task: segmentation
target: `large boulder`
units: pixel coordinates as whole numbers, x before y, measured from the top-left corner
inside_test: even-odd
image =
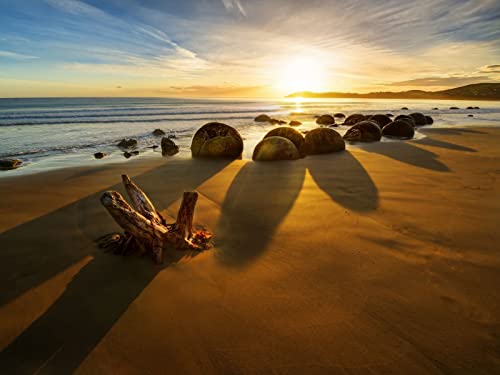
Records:
[[[335,120],[333,116],[329,115],[321,115],[316,119],[316,123],[320,125],[333,125],[335,124]]]
[[[171,139],[167,137],[163,137],[161,141],[161,145],[162,153],[163,156],[171,156],[176,154],[179,152],[179,148]]]
[[[268,115],[264,114],[260,114],[262,115],[258,115],[254,120],[256,122],[270,122],[271,120],[271,119]]]
[[[376,114],[371,117],[370,120],[377,122],[381,128],[388,124],[392,121],[387,115],[381,114]]]
[[[415,122],[413,118],[414,117],[412,117],[408,115],[399,115],[393,120],[395,121],[402,120],[406,121],[412,125],[412,126],[416,126]]]
[[[388,137],[398,138],[405,139],[413,138],[414,134],[414,128],[409,122],[402,120],[396,120],[384,126],[382,130],[382,135]]]
[[[243,141],[237,130],[225,124],[217,122],[210,122],[201,127],[194,135],[191,146],[192,156],[195,157],[220,158],[237,158],[241,156],[243,149]]]
[[[165,132],[163,130],[159,129],[156,129],[151,133],[156,136],[161,136],[165,135]]]
[[[352,114],[346,118],[343,125],[355,125],[355,124],[364,120],[365,120],[365,116],[362,114]]]
[[[427,126],[428,125],[432,125],[434,121],[432,117],[430,116],[425,116]]]
[[[411,113],[410,116],[414,121],[416,126],[422,126],[427,124],[427,121],[425,117],[426,116],[421,113]]]
[[[18,159],[1,159],[0,162],[0,170],[10,170],[15,169],[21,166],[22,165],[22,161]]]
[[[123,139],[118,143],[118,147],[125,148],[129,148],[138,146],[137,145],[137,140],[133,139]]]
[[[254,150],[252,158],[257,161],[265,161],[288,160],[295,160],[300,158],[299,152],[293,142],[286,138],[278,136],[271,136],[265,138],[257,144]]]
[[[282,137],[289,139],[294,144],[301,155],[302,155],[302,152],[304,144],[304,136],[300,132],[293,128],[289,127],[280,127],[273,129],[267,133],[264,137],[265,138],[271,137],[275,136]]]
[[[317,128],[308,132],[305,137],[303,152],[307,155],[322,154],[327,153],[331,153],[340,151],[345,150],[345,143],[340,134],[336,131],[330,128]]]
[[[349,141],[356,142],[372,142],[380,140],[382,135],[381,130],[379,126],[376,122],[372,121],[361,121],[349,129],[344,136],[344,139]]]

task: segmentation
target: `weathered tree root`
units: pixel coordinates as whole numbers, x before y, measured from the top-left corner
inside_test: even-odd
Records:
[[[167,224],[162,215],[156,209],[148,197],[127,175],[122,175],[123,184],[132,203],[128,204],[119,192],[113,191],[107,191],[101,197],[101,202],[119,226],[124,229],[124,234],[112,234],[104,236],[97,240],[98,245],[106,251],[124,255],[134,252],[139,252],[145,254],[150,253],[156,263],[162,263],[164,251],[171,248],[175,249],[200,251],[206,249],[211,238],[211,233],[204,230],[199,230],[193,233],[193,216],[198,197],[198,192],[184,192],[182,202],[175,223]]]

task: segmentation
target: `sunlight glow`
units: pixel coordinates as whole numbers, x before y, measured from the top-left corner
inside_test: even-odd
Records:
[[[324,64],[316,58],[306,58],[289,59],[278,66],[279,71],[276,73],[277,81],[276,86],[286,92],[290,93],[300,91],[320,91],[324,89],[327,79],[327,72]]]

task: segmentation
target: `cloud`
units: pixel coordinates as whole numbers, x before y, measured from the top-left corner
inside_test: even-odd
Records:
[[[81,1],[75,0],[45,0],[45,2],[54,8],[65,12],[74,15],[84,15],[93,17],[100,16],[106,16],[106,13],[95,7]]]
[[[241,16],[245,17],[247,16],[246,12],[241,3],[240,0],[222,0],[222,2],[227,11],[232,13],[236,13]]]
[[[5,58],[20,59],[37,59],[40,57],[35,56],[18,53],[8,51],[4,51],[0,50],[0,58],[5,57]]]
[[[500,65],[498,64],[494,65],[488,65],[481,67],[479,71],[482,73],[488,73],[486,74],[496,73],[500,73]]]

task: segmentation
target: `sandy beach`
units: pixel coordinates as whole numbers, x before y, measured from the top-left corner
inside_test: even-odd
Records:
[[[0,179],[0,372],[7,374],[258,374],[423,374],[491,374],[500,372],[500,263],[499,128],[421,129],[426,136],[422,140],[368,144],[335,154],[308,157],[297,161],[266,163],[238,160],[231,162],[167,158],[139,160],[128,163],[80,167]],[[183,190],[196,189],[200,194],[194,222],[214,232],[214,248],[199,254],[169,252],[162,267],[154,265],[149,258],[115,256],[103,253],[93,242],[99,237],[119,229],[98,201],[103,190],[121,190],[120,175],[127,172],[168,217],[176,214]]]

